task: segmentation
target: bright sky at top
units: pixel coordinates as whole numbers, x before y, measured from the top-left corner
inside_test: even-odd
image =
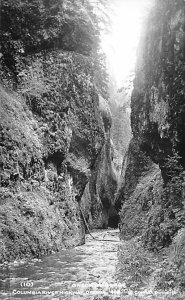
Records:
[[[146,13],[146,10],[151,2],[151,0],[112,0],[114,9],[111,16],[112,22],[111,32],[107,34],[102,36],[102,47],[108,59],[108,63],[111,71],[117,83],[118,87],[122,86],[124,81],[128,78],[129,74],[134,72],[135,65],[136,61],[136,54],[140,36],[142,25],[143,20]]]

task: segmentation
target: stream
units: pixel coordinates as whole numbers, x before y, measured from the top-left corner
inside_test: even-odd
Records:
[[[62,250],[61,252],[53,254],[49,256],[45,256],[39,259],[33,259],[29,261],[18,261],[5,265],[1,265],[0,282],[0,299],[4,300],[13,299],[65,299],[69,300],[88,299],[93,299],[109,295],[114,298],[119,299],[120,291],[122,286],[116,278],[117,250],[120,242],[118,229],[116,230],[103,230],[92,233],[95,238],[94,240],[90,235],[86,235],[86,244],[72,249]]]

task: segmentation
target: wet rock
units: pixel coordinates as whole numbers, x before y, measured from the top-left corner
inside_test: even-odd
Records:
[[[154,250],[158,250],[170,244],[174,236],[180,228],[184,227],[184,204],[182,187],[184,181],[182,173],[184,166],[184,124],[184,95],[185,91],[184,76],[184,42],[185,38],[184,17],[184,1],[160,1],[156,0],[146,22],[139,47],[134,85],[131,102],[131,124],[133,136],[123,167],[124,172],[122,186],[118,195],[119,202],[122,203],[121,217],[122,235],[127,237],[135,235],[142,235],[145,245]]]
[[[105,171],[111,172],[111,161],[109,132],[111,124],[111,119],[106,99],[100,110],[99,106],[99,95],[95,83],[94,66],[98,64],[98,40],[96,26],[93,22],[91,8],[82,1],[57,1],[53,3],[46,1],[27,3],[2,1],[1,10],[2,24],[1,38],[3,42],[0,72],[1,80],[0,92],[1,102],[1,146],[0,150],[1,160],[1,218],[0,222],[1,228],[0,236],[1,244],[0,249],[1,261],[27,256],[37,256],[60,250],[63,247],[70,247],[84,243],[85,237],[85,228],[80,207],[81,197],[95,167],[101,161],[106,161]],[[107,196],[109,205],[112,200]]]
[[[105,133],[105,141],[103,146],[92,169],[89,184],[87,185],[82,198],[82,204],[85,215],[90,228],[106,228],[110,225],[111,219],[115,218],[115,222],[113,222],[112,227],[117,227],[118,223],[118,214],[115,208],[115,201],[114,203],[116,188],[117,190],[117,180],[116,175],[114,170],[113,159],[114,156],[113,151],[113,146],[111,142],[110,135],[110,131],[112,120],[110,111],[109,106],[105,99],[104,100],[100,95],[99,100],[99,107],[100,111],[103,121]]]
[[[134,90],[132,96],[131,109],[132,107],[131,118],[132,128],[134,136],[140,139],[142,149],[147,152],[152,159],[162,167],[165,157],[172,154],[173,146],[177,150],[182,158],[182,164],[184,161],[184,152],[182,149],[184,144],[184,140],[182,132],[184,129],[182,120],[184,117],[184,109],[183,98],[185,86],[182,79],[184,76],[184,41],[185,37],[184,24],[184,1],[155,1],[154,7],[149,16],[139,47],[135,81],[134,82]]]
[[[82,73],[86,62],[88,66],[88,60],[77,55],[60,52],[49,53],[44,59],[41,55],[28,57],[22,70],[25,76],[21,81],[19,87],[19,96],[11,95],[1,88],[1,110],[2,114],[1,123],[2,128],[9,128],[3,131],[1,154],[3,166],[1,176],[3,185],[2,196],[4,205],[0,208],[3,216],[1,234],[3,245],[1,253],[1,260],[32,254],[33,255],[59,249],[64,246],[73,246],[84,242],[84,226],[79,207],[79,203],[89,176],[90,171],[104,142],[104,132],[100,113],[98,107],[98,98],[94,89],[80,84],[80,79],[75,81],[70,78],[70,83],[73,87],[67,89],[64,71],[60,64],[61,58],[69,61],[65,66],[68,70],[68,77],[75,64],[83,62]],[[68,104],[71,111],[64,112],[65,100]],[[65,114],[63,118],[59,115],[60,110]],[[11,191],[12,196],[5,196]],[[55,80],[61,81],[57,86]],[[44,84],[44,79],[50,81]],[[45,67],[47,71],[43,73]],[[83,101],[83,111],[81,106]],[[66,92],[62,92],[66,88]]]

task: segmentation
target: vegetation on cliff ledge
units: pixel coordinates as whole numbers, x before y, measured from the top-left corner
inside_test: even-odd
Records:
[[[104,15],[98,17],[89,1],[35,0],[31,1],[23,0],[2,0],[0,4],[1,10],[1,21],[0,36],[1,42],[0,55],[1,65],[0,69],[1,85],[0,89],[1,105],[1,176],[0,261],[10,260],[31,255],[37,256],[54,251],[58,251],[63,247],[69,247],[84,243],[85,229],[81,214],[80,201],[94,165],[100,153],[105,141],[105,127],[99,109],[99,94],[105,97],[107,93],[107,78],[103,55],[100,53],[99,40],[100,34],[99,17],[103,21]]]
[[[124,181],[118,194],[122,207],[120,214],[122,237],[129,239],[139,236],[145,248],[162,255],[161,265],[156,271],[156,287],[164,289],[184,291],[185,285],[185,262],[183,253],[185,249],[184,239],[185,217],[185,197],[184,186],[185,154],[184,149],[185,115],[184,106],[185,84],[184,78],[185,46],[185,2],[181,0],[156,0],[145,24],[138,50],[134,88],[131,99],[131,123],[133,138],[124,162]],[[145,260],[142,264],[145,268]]]

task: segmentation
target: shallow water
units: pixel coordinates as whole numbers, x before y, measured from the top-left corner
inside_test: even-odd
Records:
[[[33,259],[27,262],[23,261],[15,262],[7,265],[1,266],[0,283],[0,299],[4,300],[13,299],[68,299],[72,300],[85,299],[92,299],[96,296],[110,295],[118,297],[121,288],[119,282],[117,282],[115,270],[117,262],[117,250],[119,243],[119,230],[107,230],[93,233],[93,235],[98,241],[93,239],[88,234],[86,237],[86,244],[69,250],[64,250],[59,253],[37,259]]]

